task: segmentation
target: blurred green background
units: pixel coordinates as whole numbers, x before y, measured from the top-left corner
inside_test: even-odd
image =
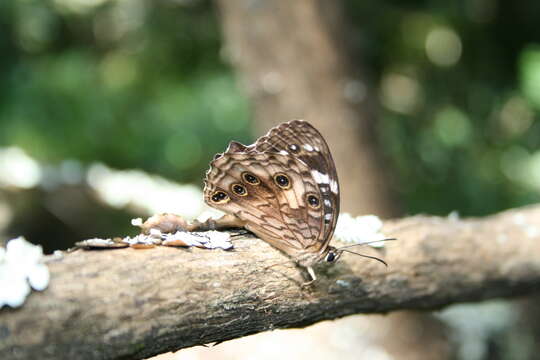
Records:
[[[212,155],[223,150],[228,140],[251,141],[249,104],[223,55],[222,39],[216,12],[211,2],[196,0],[155,1],[129,0],[20,0],[0,2],[0,147],[18,147],[39,162],[45,175],[35,190],[19,190],[16,185],[0,187],[0,199],[16,214],[5,231],[10,235],[26,234],[33,242],[64,234],[55,230],[61,222],[54,214],[48,217],[49,207],[40,205],[52,190],[56,198],[59,184],[76,186],[78,175],[88,165],[97,161],[115,169],[139,169],[179,182],[200,185]],[[540,27],[538,21],[540,2],[515,2],[488,0],[437,1],[351,1],[345,1],[350,24],[347,40],[370,72],[370,88],[376,93],[379,106],[378,135],[407,213],[447,214],[455,209],[463,216],[483,215],[540,200]],[[95,226],[71,226],[73,238],[127,232],[129,215],[99,207],[84,214]],[[61,182],[55,174],[63,171],[69,180]],[[73,192],[61,196],[75,202]],[[118,228],[119,219],[125,219],[126,228]]]

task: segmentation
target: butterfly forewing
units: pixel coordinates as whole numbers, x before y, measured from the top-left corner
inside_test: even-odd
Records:
[[[305,121],[295,120],[272,129],[254,144],[247,147],[232,141],[226,152],[215,157],[205,179],[205,200],[209,205],[234,215],[245,222],[245,227],[269,243],[295,258],[311,253],[314,259],[326,250],[334,229],[339,211],[339,188],[335,167],[327,145],[320,133]]]
[[[306,164],[310,170],[311,175],[319,187],[325,222],[323,234],[323,238],[325,242],[323,246],[328,244],[333,234],[339,212],[339,185],[336,168],[328,146],[321,134],[311,125],[307,122],[302,120],[294,120],[283,124],[272,129],[264,136],[259,139],[254,145],[255,151],[265,152],[269,151],[276,152],[293,156]]]

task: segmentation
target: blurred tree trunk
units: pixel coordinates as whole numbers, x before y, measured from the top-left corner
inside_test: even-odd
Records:
[[[319,0],[273,0],[218,0],[226,45],[225,53],[235,67],[252,103],[257,135],[263,134],[273,125],[296,118],[306,119],[315,125],[324,135],[332,151],[340,177],[342,210],[356,214],[375,214],[385,217],[399,214],[398,200],[392,194],[388,173],[376,144],[373,128],[375,118],[366,74],[357,62],[352,65],[344,39],[345,24],[340,2]],[[358,331],[368,331],[374,347],[378,347],[398,359],[443,359],[451,357],[443,326],[426,314],[400,313],[386,317],[355,317],[319,326],[316,331],[334,332],[336,326],[346,327]],[[311,329],[306,331],[306,337],[318,335],[308,333]]]
[[[323,133],[331,148],[340,177],[343,210],[358,214],[374,213],[386,217],[399,214],[396,199],[392,198],[386,169],[377,149],[372,129],[374,118],[370,110],[372,106],[365,81],[366,77],[355,63],[355,71],[349,66],[344,45],[341,41],[342,16],[339,5],[332,1],[294,1],[234,0],[219,2],[226,41],[226,53],[236,68],[252,101],[257,134],[264,134],[270,127],[282,122],[297,118],[306,119],[312,123]]]

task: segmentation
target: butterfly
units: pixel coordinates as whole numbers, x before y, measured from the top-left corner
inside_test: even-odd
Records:
[[[224,217],[218,221],[222,226],[227,225],[243,227],[286,254],[301,266],[306,268],[314,281],[316,277],[312,266],[322,261],[335,262],[343,252],[329,245],[338,219],[340,204],[340,190],[336,168],[329,148],[321,133],[305,120],[294,120],[277,125],[251,145],[247,146],[235,141],[230,142],[225,152],[217,154],[211,162],[205,178],[204,199],[207,204],[226,213]]]

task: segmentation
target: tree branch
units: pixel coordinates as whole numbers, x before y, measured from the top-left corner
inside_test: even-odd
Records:
[[[57,259],[49,257],[51,284],[45,292],[32,294],[21,309],[0,309],[0,359],[125,359],[141,358],[196,345],[222,341],[276,328],[301,327],[320,321],[360,313],[382,313],[399,309],[436,309],[452,303],[531,293],[540,289],[540,205],[513,210],[481,219],[460,219],[420,216],[385,222],[384,233],[400,239],[387,245],[383,252],[365,246],[361,252],[382,257],[389,263],[388,269],[374,261],[346,253],[335,266],[316,269],[320,280],[307,289],[300,286],[306,279],[304,270],[295,267],[280,253],[262,241],[244,238],[235,241],[235,251],[230,251],[158,247],[150,250],[125,249],[97,251],[78,251]]]

